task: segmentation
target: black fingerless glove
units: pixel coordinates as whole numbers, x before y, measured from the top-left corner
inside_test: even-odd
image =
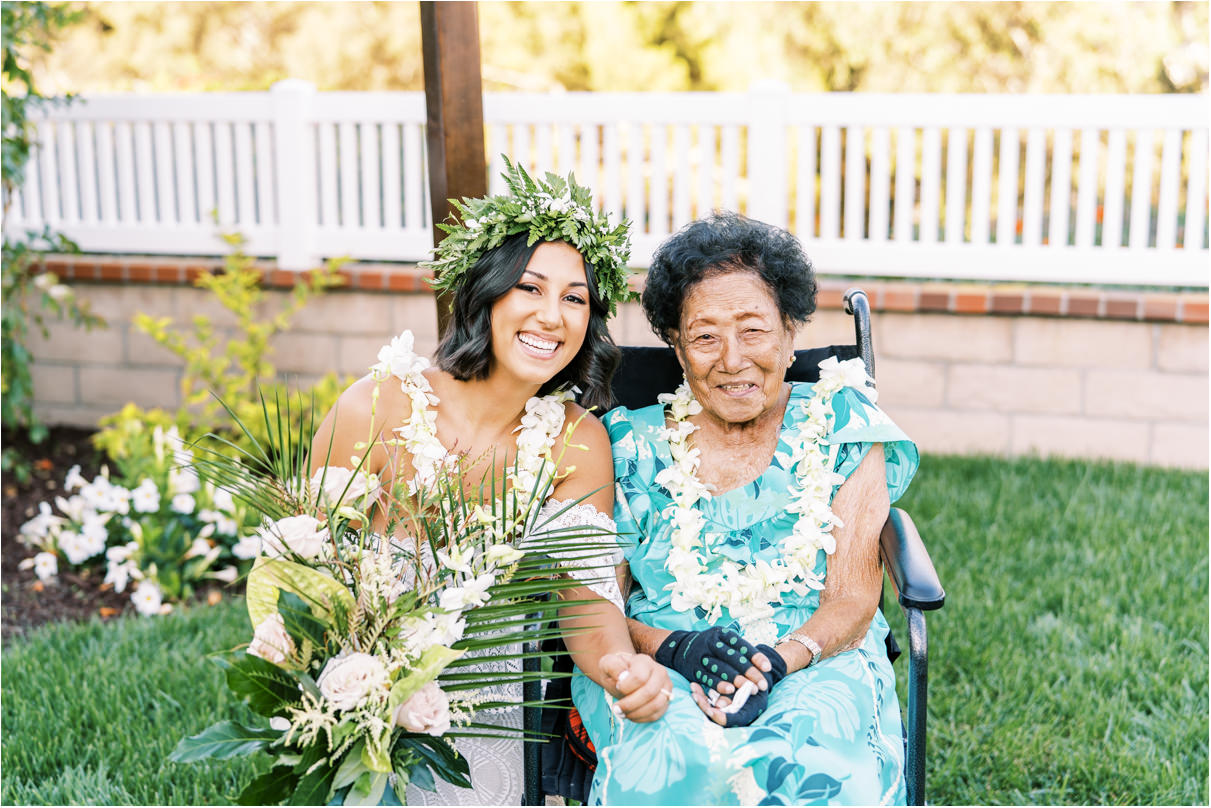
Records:
[[[783,679],[787,674],[786,664],[783,658],[771,647],[764,645],[757,645],[755,650],[764,654],[770,663],[772,669],[764,674],[768,687],[765,691],[758,690],[750,696],[740,710],[726,715],[725,727],[748,726],[762,714],[768,706],[770,696],[775,685]]]
[[[664,641],[653,656],[657,662],[678,672],[690,682],[700,684],[705,691],[714,688],[723,680],[732,682],[752,665],[751,656],[755,648],[737,633],[729,629],[713,627],[703,631],[674,631]],[[782,667],[785,676],[785,663]]]

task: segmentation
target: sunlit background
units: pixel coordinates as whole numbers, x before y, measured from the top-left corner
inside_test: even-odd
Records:
[[[783,80],[795,91],[936,92],[1082,92],[1157,93],[1206,91],[1208,71],[1208,4],[1191,2],[1099,3],[987,3],[485,2],[478,4],[485,90],[698,91],[746,90],[757,79]],[[86,4],[87,18],[66,32],[53,53],[34,63],[48,90],[63,92],[261,90],[286,77],[304,78],[323,90],[422,90],[419,11],[416,3],[99,2]]]

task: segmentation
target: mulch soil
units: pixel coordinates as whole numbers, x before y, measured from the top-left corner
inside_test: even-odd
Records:
[[[42,501],[53,503],[55,496],[63,496],[62,483],[70,467],[79,464],[85,477],[91,480],[100,470],[101,458],[89,441],[93,431],[56,426],[41,444],[31,444],[25,436],[4,432],[4,446],[17,448],[34,465],[30,482],[22,484],[11,474],[3,478],[2,527],[0,534],[0,593],[0,635],[5,643],[45,623],[64,620],[83,620],[97,615],[106,620],[133,609],[128,593],[119,594],[102,587],[104,568],[75,574],[62,561],[57,582],[43,585],[31,569],[19,570],[19,563],[37,552],[20,542],[19,531],[22,524],[35,515]]]

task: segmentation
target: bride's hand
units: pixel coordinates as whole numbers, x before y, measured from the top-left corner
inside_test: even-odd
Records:
[[[646,654],[612,653],[601,657],[600,668],[607,678],[606,689],[619,699],[615,704],[628,720],[642,723],[655,721],[664,714],[673,695],[673,688],[666,669]]]

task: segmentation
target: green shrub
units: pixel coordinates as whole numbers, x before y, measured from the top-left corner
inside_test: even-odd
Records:
[[[137,314],[133,325],[184,362],[181,388],[183,405],[173,413],[158,408],[146,409],[131,404],[100,421],[102,429],[94,438],[95,445],[116,461],[130,455],[127,435],[145,426],[177,426],[187,443],[201,442],[209,448],[222,448],[222,444],[206,438],[209,433],[248,449],[250,437],[237,428],[225,405],[245,424],[254,424],[252,437],[264,444],[268,436],[261,433],[262,392],[270,409],[289,396],[283,384],[273,381],[277,372],[270,358],[272,337],[288,329],[295,315],[316,295],[341,283],[338,261],[330,261],[322,269],[300,274],[287,302],[275,313],[266,313],[266,294],[261,282],[261,273],[241,250],[242,241],[238,236],[226,237],[235,250],[227,256],[223,270],[201,274],[195,284],[213,293],[222,307],[235,317],[237,335],[229,337],[216,330],[209,316],[195,315],[188,327],[176,325],[172,318]],[[330,372],[308,392],[317,412],[326,412],[349,382]]]

